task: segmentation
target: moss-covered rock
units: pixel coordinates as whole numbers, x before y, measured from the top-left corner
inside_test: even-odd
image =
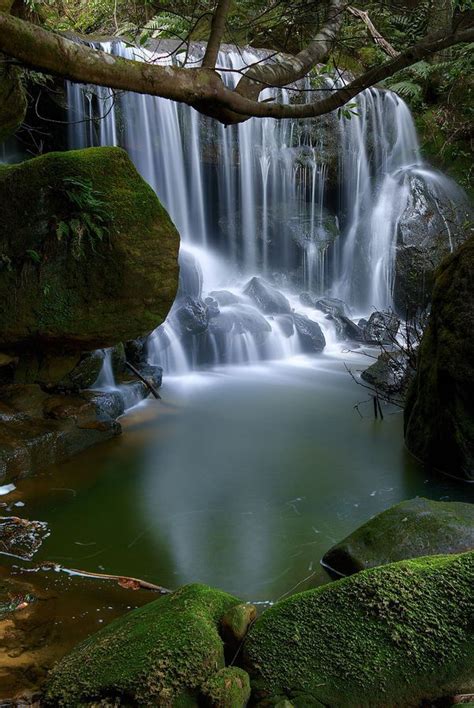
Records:
[[[178,284],[177,256],[179,239],[176,229],[151,188],[140,176],[124,151],[118,148],[93,148],[84,150],[48,154],[20,164],[0,167],[0,189],[2,196],[0,219],[0,341],[7,351],[29,350],[78,351],[113,345],[147,333],[163,322],[172,304]]]
[[[243,640],[250,626],[257,616],[257,608],[252,604],[244,603],[231,608],[222,618],[221,623],[221,632],[224,639],[227,642],[238,644]]]
[[[474,504],[458,502],[443,502],[420,498],[415,498],[398,504],[377,515],[329,550],[323,557],[323,564],[338,574],[348,575],[370,568],[401,560],[423,556],[465,552],[474,549]]]
[[[26,94],[22,85],[20,72],[18,68],[12,66],[7,63],[4,56],[0,54],[0,144],[8,137],[16,131],[23,121],[25,117],[27,106]]]
[[[468,691],[473,684],[474,644],[472,619],[474,608],[474,552],[451,556],[436,556],[401,562],[368,570],[319,588],[295,595],[267,610],[250,629],[244,647],[245,666],[251,675],[254,698],[277,703],[287,696],[292,702],[299,693],[330,706],[394,706],[419,705],[420,701]]]
[[[437,273],[430,319],[420,345],[416,377],[409,390],[405,410],[405,435],[408,448],[419,458],[430,466],[442,470],[450,475],[470,480],[474,480],[474,340],[473,336],[474,316],[474,237],[472,237],[451,256],[444,261]]]
[[[140,706],[173,706],[196,705],[200,688],[217,672],[224,667],[224,647],[218,632],[219,621],[223,614],[240,601],[226,593],[201,585],[187,585],[174,593],[126,614],[80,644],[54,668],[45,697],[51,705],[73,706],[101,699],[112,699],[119,696],[124,700]]]
[[[203,702],[211,708],[244,708],[247,704],[251,693],[249,676],[245,671],[237,667],[226,667],[210,677],[201,690]]]

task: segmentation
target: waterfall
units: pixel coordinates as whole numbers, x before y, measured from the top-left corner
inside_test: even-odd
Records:
[[[71,148],[99,145],[120,145],[126,149],[143,177],[151,184],[172,218],[182,238],[180,295],[166,323],[151,335],[148,346],[151,361],[177,373],[202,364],[233,363],[298,355],[305,351],[307,321],[288,322],[282,312],[262,313],[245,293],[248,281],[256,274],[285,292],[290,303],[289,316],[297,310],[319,326],[329,344],[336,342],[333,325],[320,311],[303,307],[296,296],[304,289],[316,296],[340,297],[361,313],[391,307],[394,277],[394,259],[401,218],[411,201],[413,180],[421,181],[431,193],[454,192],[453,183],[422,163],[414,122],[405,102],[388,90],[370,89],[355,98],[352,117],[332,115],[312,120],[251,119],[237,126],[225,127],[188,107],[165,99],[124,92],[116,95],[109,90],[68,84],[69,144]],[[227,85],[236,86],[242,67],[265,58],[265,52],[228,47],[219,53],[218,66]],[[101,44],[102,50],[129,58],[164,64],[182,61],[183,57],[158,50],[136,49],[118,41]],[[309,78],[295,86],[278,91],[278,100],[289,103],[298,92],[312,101]],[[262,99],[276,95],[277,91],[264,89]],[[198,62],[200,49],[187,61]]]

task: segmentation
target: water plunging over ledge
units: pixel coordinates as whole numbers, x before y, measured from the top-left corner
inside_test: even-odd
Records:
[[[392,306],[395,250],[399,221],[419,185],[429,193],[433,210],[442,201],[462,202],[462,192],[451,180],[422,163],[413,119],[404,101],[389,91],[370,89],[357,96],[352,119],[334,114],[313,120],[253,119],[228,129],[187,106],[164,99],[128,93],[113,96],[109,90],[68,85],[70,148],[98,145],[123,145],[146,180],[152,185],[176,224],[182,238],[180,301],[188,297],[204,301],[211,314],[207,331],[183,329],[176,304],[166,323],[149,338],[150,362],[163,365],[166,373],[179,373],[199,366],[291,357],[305,352],[297,326],[290,332],[287,322],[261,312],[243,291],[251,276],[262,276],[287,294],[293,310],[319,322],[330,351],[337,343],[333,324],[320,312],[302,306],[295,295],[302,291],[341,298],[359,314]],[[219,54],[218,64],[228,85],[234,86],[241,76],[236,71],[266,56],[256,50],[228,48]],[[180,59],[163,52],[132,48],[118,41],[101,45],[105,51],[132,58],[169,64]],[[299,86],[279,91],[280,101],[291,102],[296,90],[310,90],[309,78]],[[201,317],[193,304],[193,317]],[[213,320],[212,308],[221,315]],[[273,94],[266,88],[263,99]],[[443,216],[449,234],[449,221]]]

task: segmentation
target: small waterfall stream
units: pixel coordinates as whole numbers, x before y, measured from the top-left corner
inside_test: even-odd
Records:
[[[188,106],[157,98],[129,93],[114,96],[109,90],[68,84],[69,142],[71,148],[99,145],[120,145],[127,150],[143,177],[152,185],[174,221],[182,238],[180,293],[168,320],[149,339],[150,362],[162,365],[167,372],[179,373],[203,364],[235,363],[292,356],[305,351],[300,330],[279,317],[262,313],[244,291],[250,278],[258,274],[287,295],[292,309],[319,323],[329,349],[337,343],[334,328],[322,312],[302,306],[296,295],[304,290],[319,296],[339,297],[360,313],[391,307],[394,278],[394,262],[399,222],[412,197],[414,180],[422,183],[432,193],[460,198],[453,182],[422,164],[415,127],[408,107],[398,96],[386,90],[370,89],[357,96],[352,119],[334,114],[313,120],[252,119],[240,125],[226,127],[202,116]],[[239,69],[266,56],[261,51],[227,48],[219,54],[218,65],[226,82],[233,87],[240,78]],[[104,51],[131,58],[168,64],[181,59],[164,52],[133,48],[118,41],[101,45]],[[184,301],[195,318],[207,316],[208,328],[183,329],[178,310]],[[311,101],[309,78],[300,85],[279,91],[279,99],[290,103],[295,92],[303,90]],[[189,298],[200,301],[208,314],[198,313]],[[267,88],[261,97],[268,98],[273,93]],[[199,62],[199,55],[187,59]]]

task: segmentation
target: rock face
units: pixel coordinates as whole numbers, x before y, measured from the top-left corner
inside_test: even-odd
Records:
[[[19,70],[4,61],[4,56],[0,54],[0,144],[10,135],[14,133],[24,120],[27,107],[27,99],[21,81]]]
[[[125,152],[117,148],[93,148],[63,153],[50,153],[17,165],[0,167],[0,191],[2,195],[0,214],[0,346],[9,352],[35,349],[78,352],[113,345],[148,333],[164,320],[172,304],[178,284],[177,257],[179,238],[175,228],[153,191],[139,175]]]
[[[254,701],[269,701],[264,705],[273,705],[288,699],[296,705],[313,705],[318,702],[332,706],[391,706],[418,705],[423,701],[469,691],[473,685],[474,639],[470,622],[473,608],[474,556],[472,552],[459,555],[422,558],[370,569],[328,585],[293,596],[266,610],[250,629],[244,645],[244,664],[251,677]]]
[[[349,575],[365,569],[387,564],[395,561],[429,555],[457,553],[474,550],[474,505],[460,502],[439,502],[421,498],[415,498],[396,505],[377,515],[329,550],[323,558],[323,565],[341,575]]]
[[[251,298],[255,304],[263,313],[271,315],[274,314],[282,314],[291,313],[291,307],[289,302],[285,296],[262,278],[255,276],[249,281],[244,290],[244,294]]]
[[[427,183],[423,176],[414,172],[405,178],[408,191],[408,200],[407,205],[398,223],[397,243],[395,262],[394,302],[396,308],[402,317],[412,315],[429,304],[433,287],[435,270],[449,253],[467,238],[463,225],[469,212],[467,201],[459,188],[439,174],[440,185],[434,182]]]
[[[457,252],[444,261],[437,273],[433,295],[431,315],[420,345],[416,377],[410,388],[405,409],[405,437],[408,448],[428,465],[454,476],[469,480],[474,480],[474,340],[472,334],[474,319],[474,238],[470,238]]]
[[[239,603],[237,599],[223,592],[201,585],[188,585],[170,595],[161,598],[123,616],[80,644],[53,669],[46,695],[48,705],[76,706],[80,704],[123,697],[135,705],[148,706],[197,705],[197,699],[202,687],[209,698],[225,690],[224,676],[218,673],[224,666],[224,646],[218,632],[220,618],[231,607]],[[240,696],[246,693],[245,674],[232,675],[232,686]],[[210,705],[233,706],[241,703],[214,703],[210,700]]]

